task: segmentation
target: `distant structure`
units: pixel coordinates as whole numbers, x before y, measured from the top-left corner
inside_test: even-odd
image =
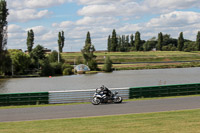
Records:
[[[51,49],[45,48],[42,50],[46,53],[51,53]],[[28,50],[25,50],[25,53],[28,53]]]
[[[85,73],[86,71],[90,71],[90,69],[87,65],[81,64],[78,65],[74,67],[76,68],[74,68],[77,73]]]
[[[42,50],[46,53],[51,53],[51,49],[45,48]]]

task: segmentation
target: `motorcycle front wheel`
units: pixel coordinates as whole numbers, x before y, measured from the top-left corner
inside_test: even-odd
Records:
[[[121,103],[123,99],[122,98],[120,95],[119,97],[117,97],[114,101],[114,103]]]
[[[98,98],[93,98],[92,100],[92,104],[95,105],[99,105],[101,102],[102,101]]]

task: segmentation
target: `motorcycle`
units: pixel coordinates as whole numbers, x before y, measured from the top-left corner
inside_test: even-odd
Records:
[[[123,99],[122,98],[122,97],[117,95],[118,93],[118,91],[115,92],[110,95],[112,96],[105,96],[107,95],[102,92],[103,91],[98,92],[96,89],[96,93],[95,91],[93,98],[91,102],[93,105],[99,105],[101,103],[121,103]]]

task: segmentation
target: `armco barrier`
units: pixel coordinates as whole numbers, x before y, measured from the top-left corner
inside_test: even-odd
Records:
[[[47,104],[65,103],[86,102],[90,102],[92,99],[93,94],[95,93],[95,89],[91,89],[93,90],[81,90],[61,91],[40,92],[36,93],[24,93],[4,94],[0,94],[0,106],[18,105]],[[127,99],[140,98],[145,97],[143,98],[150,97],[159,97],[170,96],[189,95],[200,94],[200,83],[196,83],[198,84],[185,84],[173,85],[153,86],[142,87],[124,88],[120,88],[110,89],[112,92],[117,91],[120,93],[118,94],[124,98],[122,99]]]
[[[130,88],[129,98],[131,99],[136,98],[140,98],[145,97],[143,98],[152,97],[157,97],[172,96],[189,95],[191,95],[200,94],[200,83],[196,83],[198,84],[185,84],[171,85],[155,86],[139,87]]]
[[[47,92],[37,92],[39,93],[35,92],[37,93],[21,93],[5,94],[0,94],[0,106],[18,105],[27,105],[44,104],[48,104],[49,102],[49,93]]]
[[[81,90],[65,91],[50,91],[49,94],[49,104],[64,103],[68,103],[85,102],[90,102],[92,99],[93,94],[95,93],[95,89],[91,89],[93,90]],[[120,93],[118,94],[124,98],[122,99],[128,99],[129,97],[129,88],[118,88],[116,89],[110,89],[112,92],[117,91]]]

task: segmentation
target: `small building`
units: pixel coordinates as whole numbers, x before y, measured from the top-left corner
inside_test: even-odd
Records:
[[[75,68],[74,68],[77,73],[85,73],[86,71],[90,71],[90,69],[87,65],[83,64],[78,64],[80,65],[75,66]]]
[[[51,49],[45,48],[42,50],[46,53],[51,53]]]

